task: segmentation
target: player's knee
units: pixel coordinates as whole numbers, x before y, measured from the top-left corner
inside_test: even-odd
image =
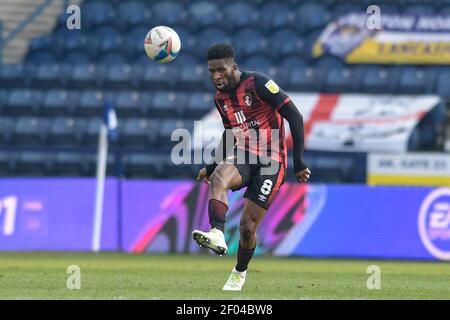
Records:
[[[250,222],[245,222],[247,223],[242,223],[240,226],[240,234],[242,242],[245,243],[252,242],[255,236],[255,234],[256,232],[254,223]]]
[[[226,190],[227,186],[226,180],[224,179],[223,175],[219,172],[214,172],[210,177],[210,185],[212,189],[223,191],[221,190]]]

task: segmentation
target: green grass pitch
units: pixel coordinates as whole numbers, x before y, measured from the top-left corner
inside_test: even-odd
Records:
[[[98,254],[86,253],[36,252],[30,253],[8,252],[0,252],[0,299],[163,299],[167,300],[180,299],[288,299],[292,300],[309,299],[450,299],[450,264],[443,262],[411,262],[389,261],[304,259],[300,258],[255,257],[250,265],[245,286],[241,292],[222,292],[221,289],[235,263],[235,257],[222,257],[206,255],[136,255],[106,252]],[[378,265],[381,270],[381,290],[368,290],[366,281],[371,275],[366,272],[369,265]],[[66,285],[69,275],[66,268],[71,265],[78,265],[81,271],[81,289],[69,290]]]

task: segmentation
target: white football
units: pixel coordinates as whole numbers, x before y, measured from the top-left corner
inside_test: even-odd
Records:
[[[162,63],[167,63],[173,61],[178,55],[180,51],[181,47],[181,41],[177,33],[172,29],[166,26],[158,26],[151,29],[146,36],[144,41],[144,45],[145,51],[148,57],[152,60]]]

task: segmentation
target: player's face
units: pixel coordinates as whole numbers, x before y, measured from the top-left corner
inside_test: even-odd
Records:
[[[209,75],[217,90],[222,91],[226,91],[231,89],[235,86],[236,82],[235,72],[237,69],[237,65],[225,59],[217,59],[213,60],[209,60],[208,63]]]

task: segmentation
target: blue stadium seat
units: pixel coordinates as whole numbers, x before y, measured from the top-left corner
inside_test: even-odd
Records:
[[[40,118],[32,117],[21,117],[17,119],[17,120],[14,132],[11,138],[11,143],[29,146],[36,146],[43,145],[45,142],[49,127],[49,120]]]
[[[293,31],[290,29],[281,29],[273,34],[270,38],[268,42],[269,43],[267,53],[272,59],[275,63],[282,63],[284,59],[288,56],[305,56],[304,54],[306,49],[304,40],[300,37]]]
[[[207,49],[213,44],[221,42],[230,43],[231,39],[223,29],[224,28],[213,27],[212,28],[208,28],[204,30],[199,34],[198,39],[196,46],[197,53],[205,53],[202,55],[206,55]]]
[[[2,64],[0,67],[0,87],[24,87],[29,84],[29,80],[30,74],[34,73],[34,68],[30,65],[20,64]]]
[[[163,171],[162,166],[164,160],[161,156],[157,156],[153,154],[145,153],[131,153],[124,156],[124,159],[126,175],[129,178],[139,178],[160,177]]]
[[[358,91],[359,87],[361,73],[359,68],[355,67],[351,68],[347,67],[341,68],[335,68],[324,72],[325,76],[323,90],[327,92],[334,93],[349,92],[353,92]]]
[[[57,57],[54,56],[52,52],[46,51],[37,51],[35,52],[31,52],[27,55],[26,60],[29,63],[37,64],[44,63],[54,63],[57,61]]]
[[[450,98],[450,69],[447,68],[447,70],[445,70],[438,75],[435,92],[438,94],[447,98]]]
[[[238,62],[239,61],[244,58],[245,50],[248,42],[252,42],[257,44],[259,43],[263,43],[267,40],[258,29],[254,28],[246,28],[239,31],[232,39],[232,44],[235,50],[235,54]]]
[[[192,34],[185,26],[178,26],[175,30],[178,34],[180,38],[182,44],[182,48],[181,53],[185,54],[186,53],[190,54],[191,55],[197,55],[199,52],[198,46],[196,46],[200,43],[200,39]]]
[[[88,30],[92,30],[103,26],[112,23],[116,16],[115,11],[112,4],[111,4],[106,1],[89,1],[82,5],[81,10],[83,14],[82,21],[83,26]]]
[[[26,115],[37,114],[40,106],[42,105],[43,97],[43,93],[39,91],[35,90],[21,89],[14,89],[10,91],[9,98],[7,104],[3,108],[2,112],[7,115]]]
[[[51,89],[46,92],[44,98],[43,103],[39,111],[40,115],[53,116],[61,116],[74,114],[76,109],[79,104],[79,92],[74,91],[70,91],[55,89]]]
[[[302,32],[319,28],[323,28],[327,24],[330,19],[330,15],[326,8],[319,3],[307,2],[309,3],[300,4],[295,11],[295,16],[294,20],[296,25],[295,29],[299,32]]]
[[[426,94],[431,92],[433,87],[433,73],[429,70],[424,68],[408,67],[402,70],[396,91],[397,92],[407,94]]]
[[[0,89],[0,114],[3,107],[4,106],[7,104],[8,100],[9,92],[5,89]]]
[[[152,17],[151,12],[148,7],[146,2],[138,1],[127,1],[119,4],[117,8],[117,13],[116,17],[113,21],[114,26],[123,30],[128,31],[132,27],[136,25],[147,23],[148,24]]]
[[[158,132],[158,122],[154,120],[138,118],[132,118],[128,119],[124,119],[119,127],[120,137],[120,144],[125,147],[138,148],[147,148],[152,146],[156,142],[157,136],[155,133]]]
[[[46,36],[34,38],[30,41],[29,52],[50,52],[57,60],[61,56],[64,48],[63,43],[60,38],[50,35],[51,36]]]
[[[178,143],[177,141],[171,141],[171,137],[174,130],[179,129],[186,129],[192,136],[193,132],[194,122],[190,120],[167,119],[160,121],[160,128],[158,137],[158,141],[161,147],[165,147],[166,149],[170,149],[174,145]]]
[[[82,139],[82,143],[83,145],[92,146],[96,146],[98,142],[98,137],[102,121],[102,117],[91,117],[91,118],[87,120],[86,130],[83,132]]]
[[[151,9],[153,16],[153,25],[166,25],[171,26],[186,25],[187,19],[187,11],[185,7],[182,3],[174,1],[160,1],[153,4]]]
[[[339,58],[334,56],[325,56],[316,60],[316,66],[319,68],[330,70],[330,69],[343,68],[345,63]]]
[[[301,58],[297,55],[290,55],[292,56],[288,56],[283,59],[278,61],[278,66],[282,71],[285,70],[290,70],[299,67],[306,66],[306,64],[305,60]]]
[[[57,63],[51,64],[44,63],[37,66],[36,70],[34,74],[32,74],[32,82],[34,87],[48,88],[51,87],[64,87],[66,84],[68,74],[70,74],[71,69],[69,65],[62,65]]]
[[[50,170],[51,158],[51,154],[46,152],[32,151],[24,151],[19,153],[17,160],[15,169],[15,173],[20,176],[23,177],[39,176],[40,177],[49,175]]]
[[[200,90],[208,87],[209,79],[208,72],[206,66],[202,65],[189,64],[184,66],[179,70],[179,74],[176,85],[177,89],[190,90]]]
[[[88,53],[84,51],[75,51],[68,53],[62,57],[64,58],[60,59],[60,63],[71,64],[75,65],[88,64],[92,63],[92,60]],[[49,61],[52,62],[54,61]]]
[[[109,26],[104,26],[91,34],[91,40],[99,42],[99,45],[97,53],[97,59],[101,59],[104,55],[112,53],[121,53],[121,49],[123,41],[123,37],[119,31]],[[145,37],[145,35],[142,36]]]
[[[295,19],[295,15],[287,4],[283,3],[277,2],[272,1],[264,4],[263,6],[258,9],[259,13],[259,17],[258,20],[265,22],[258,25],[265,30],[272,32],[275,30],[282,28],[289,27],[295,24],[294,17]]]
[[[138,82],[139,77],[137,73],[138,73],[139,69],[133,67],[133,66],[126,64],[113,64],[107,69],[106,76],[104,81],[104,85],[111,88],[136,87]]]
[[[109,66],[119,64],[123,65],[128,63],[126,56],[118,52],[109,52],[98,58],[97,63],[102,65],[106,65]]]
[[[142,89],[150,89],[165,90],[169,89],[173,86],[174,82],[174,78],[171,71],[174,69],[169,69],[167,65],[160,64],[154,63],[149,63],[142,71],[139,80],[139,87]]]
[[[101,117],[103,113],[104,103],[104,99],[107,94],[99,90],[87,90],[81,92],[80,102],[79,106],[76,111],[76,114],[83,116],[87,116],[94,117],[96,116]],[[114,99],[110,100],[114,102]]]
[[[7,117],[2,117],[4,116],[0,117],[0,142],[2,145],[7,144],[9,144],[10,141],[14,131],[16,120],[15,118]]]
[[[367,93],[390,93],[394,92],[399,73],[397,68],[387,67],[380,67],[374,66],[366,69],[361,79],[362,90]]]
[[[199,119],[205,115],[206,113],[215,108],[214,103],[213,96],[211,93],[199,92],[194,92],[189,95],[189,99],[187,103],[187,107],[186,112],[187,118],[195,119]]]
[[[136,117],[144,115],[145,111],[145,105],[150,103],[149,96],[143,93],[138,92],[134,91],[118,91],[115,102],[117,113],[119,117],[125,116],[126,117],[130,117],[134,116]]]
[[[272,61],[264,56],[262,55],[257,55],[249,58],[242,64],[247,70],[251,71],[255,71],[266,70],[272,67],[273,65]]]
[[[336,4],[332,9],[331,13],[333,17],[337,17],[351,13],[357,13],[366,12],[367,7],[365,7],[363,3],[358,3],[350,1],[349,2],[343,1],[338,1],[340,2],[336,2]]]
[[[403,11],[403,14],[414,15],[424,16],[425,15],[433,15],[434,13],[434,8],[431,6],[427,4],[418,4],[414,5],[407,5]]]
[[[151,111],[154,116],[163,117],[179,117],[183,114],[185,106],[186,96],[185,94],[178,92],[170,92],[160,91],[155,93],[153,98],[152,103]]]
[[[0,173],[2,177],[10,176],[14,174],[16,164],[17,156],[16,152],[6,151],[0,151]]]
[[[81,64],[79,65],[74,65],[72,71],[68,76],[68,83],[70,83],[71,87],[81,88],[86,89],[91,89],[102,85],[102,80],[106,71],[104,66],[92,64]]]
[[[97,54],[99,39],[92,39],[86,34],[78,32],[74,32],[65,37],[64,38],[64,55],[68,55],[69,53],[76,52],[82,52],[86,53],[89,57],[93,57]]]
[[[57,152],[54,156],[52,163],[51,169],[51,174],[64,177],[74,177],[86,175],[87,168],[86,167],[86,163],[84,162],[84,158],[82,154],[77,152],[73,152],[61,151],[62,152]]]
[[[311,91],[316,92],[321,90],[323,79],[323,75],[322,70],[310,67],[300,66],[300,67],[293,69],[289,71],[289,78],[287,84],[287,89],[295,91]]]
[[[248,27],[257,25],[258,17],[258,11],[253,7],[253,3],[246,2],[242,1],[236,1],[225,4],[223,11],[227,22],[224,26],[231,32],[235,32],[240,29]]]
[[[200,1],[189,4],[187,9],[188,13],[189,24],[194,25],[200,30],[210,26],[218,25],[222,25],[222,12],[214,2],[208,1]]]
[[[52,120],[47,138],[47,142],[51,145],[62,146],[77,146],[81,145],[82,132],[86,130],[87,125],[87,121],[84,119],[76,118],[60,117],[52,119]]]

